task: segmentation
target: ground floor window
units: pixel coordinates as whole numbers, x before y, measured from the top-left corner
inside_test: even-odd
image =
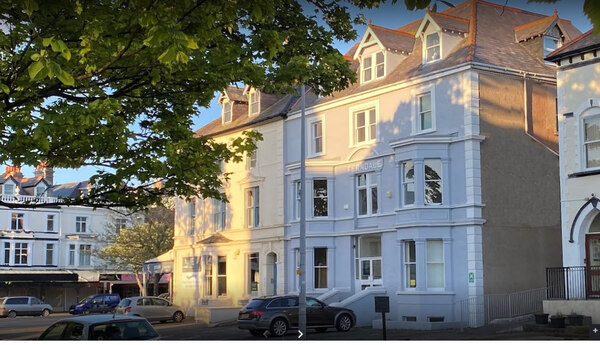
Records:
[[[249,294],[257,294],[259,290],[260,273],[259,272],[259,253],[250,253],[248,257],[248,272],[249,276],[248,278],[249,284],[248,288]]]
[[[319,288],[328,288],[328,278],[327,280],[328,271],[327,248],[314,248],[314,288],[318,289]]]
[[[208,297],[213,295],[213,287],[212,289],[213,281],[213,267],[212,256],[210,255],[203,255],[204,261],[204,297]]]
[[[218,256],[217,273],[217,288],[218,296],[226,296],[227,294],[227,269],[226,271],[227,266],[226,257],[224,256]]]
[[[403,261],[405,286],[407,288],[415,288],[424,286],[428,289],[437,289],[444,288],[445,284],[444,261],[444,247],[443,240],[439,239],[429,239],[424,241],[404,240],[404,263]],[[425,249],[425,253],[418,253]]]

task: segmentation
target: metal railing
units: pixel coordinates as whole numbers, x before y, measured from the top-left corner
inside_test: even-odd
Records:
[[[488,324],[494,320],[499,319],[506,319],[510,320],[517,317],[534,314],[543,310],[543,301],[546,297],[546,287],[507,294],[491,294],[467,299],[458,302],[457,307],[460,314],[460,319],[462,324],[468,327],[479,327]]]
[[[39,196],[17,195],[0,195],[0,199],[2,202],[13,203],[56,203],[58,200],[58,198],[54,197]]]
[[[583,300],[591,298],[600,298],[600,266],[594,266],[589,267],[583,266],[574,266],[572,267],[555,267],[546,269],[547,295],[547,299],[562,300]]]

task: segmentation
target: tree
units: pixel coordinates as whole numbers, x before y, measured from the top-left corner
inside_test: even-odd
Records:
[[[131,271],[135,277],[142,296],[146,295],[142,280],[138,276],[143,272],[144,262],[165,253],[173,247],[174,225],[174,211],[172,207],[153,207],[146,212],[143,217],[143,221],[137,221],[132,226],[120,228],[113,225],[109,228],[105,240],[107,244],[97,255],[104,260],[113,268]],[[163,274],[154,272],[153,277],[154,296],[158,294],[158,284]]]
[[[250,131],[228,144],[218,143],[207,137],[195,136],[191,129],[192,117],[220,91],[235,83],[256,86],[268,92],[288,92],[295,83],[304,83],[323,95],[342,89],[357,78],[348,63],[332,45],[335,40],[349,41],[357,37],[352,25],[361,18],[352,19],[347,5],[372,8],[378,0],[346,0],[347,4],[340,1],[310,0],[305,3],[293,0],[256,1],[252,0],[223,1],[199,0],[100,0],[94,1],[72,0],[37,1],[33,0],[0,0],[0,164],[35,166],[42,162],[53,168],[97,167],[99,171],[90,178],[91,189],[74,200],[62,200],[57,204],[83,204],[98,207],[124,206],[135,210],[159,203],[166,196],[226,198],[219,192],[222,182],[218,161],[240,161],[245,154],[253,151],[260,134]],[[0,206],[11,207],[10,203],[0,202]]]

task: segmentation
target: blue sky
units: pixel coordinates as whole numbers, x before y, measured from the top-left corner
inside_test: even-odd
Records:
[[[589,20],[583,12],[583,0],[560,0],[554,4],[540,3],[527,3],[527,0],[487,0],[491,2],[551,16],[556,8],[560,18],[571,20],[574,25],[582,32],[586,32],[592,27]],[[403,0],[398,0],[395,4],[387,3],[379,8],[368,10],[356,10],[356,13],[363,13],[367,20],[371,19],[373,24],[390,28],[396,28],[417,20],[424,16],[425,11],[407,11]],[[94,168],[89,167],[76,170],[70,169],[58,169],[53,176],[55,184],[85,180],[96,172]],[[194,117],[194,131],[220,116],[221,110],[217,104],[215,95],[210,107],[201,109],[200,113]],[[338,42],[335,46],[344,54],[355,42]],[[360,38],[366,29],[366,25],[360,25],[355,27]],[[33,168],[23,167],[23,173],[27,176],[33,176]],[[444,10],[448,7],[438,1],[438,11]],[[463,1],[449,0],[450,3],[458,4]]]

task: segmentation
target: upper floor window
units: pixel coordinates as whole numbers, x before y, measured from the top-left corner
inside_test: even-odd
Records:
[[[414,163],[411,161],[407,161],[402,163],[402,183],[403,205],[413,205],[415,201],[415,191],[414,168]]]
[[[418,98],[418,131],[424,131],[429,130],[433,128],[432,116],[431,97],[431,92],[427,92],[417,96]]]
[[[544,36],[544,57],[545,57],[552,52],[557,49],[561,46],[561,40],[558,38],[550,36]]]
[[[302,187],[301,182],[302,181],[298,180],[294,182],[294,194],[295,196],[294,201],[294,205],[295,219],[299,219],[301,214],[301,197]]]
[[[75,265],[75,261],[76,245],[74,244],[69,244],[68,259],[68,265],[73,266]]]
[[[75,221],[75,232],[79,233],[83,233],[87,231],[87,227],[88,217],[82,216],[76,216]]]
[[[313,182],[313,217],[328,217],[328,188],[326,179],[314,179]]]
[[[17,265],[27,265],[28,263],[29,244],[28,243],[20,242],[15,242],[14,245],[14,264]]]
[[[222,123],[228,123],[232,121],[232,112],[233,102],[229,102],[228,100],[224,100],[222,106]]]
[[[373,54],[363,57],[362,63],[362,67],[363,75],[362,81],[365,82],[372,81],[370,80],[381,78],[385,75],[385,57],[383,52],[380,51]]]
[[[430,34],[426,35],[426,62],[430,62],[435,61],[441,58],[440,49],[441,49],[439,33],[435,32]]]
[[[226,204],[223,200],[214,199],[213,208],[212,220],[213,226],[214,231],[220,231],[225,228],[226,218]]]
[[[48,232],[52,232],[56,231],[56,215],[54,214],[47,214],[46,217],[46,231]]]
[[[323,122],[320,118],[319,120],[313,121],[310,125],[310,147],[309,151],[311,156],[317,156],[323,153]]]
[[[257,150],[254,150],[254,151],[247,153],[246,160],[246,168],[249,170],[255,168],[257,163]]]
[[[425,204],[442,204],[442,164],[440,159],[427,159],[424,161],[425,173]]]
[[[250,108],[249,106],[250,115],[254,115],[259,113],[260,111],[260,93],[259,91],[255,91],[250,93]]]
[[[24,217],[25,217],[24,213],[18,213],[14,212],[12,213],[11,214],[11,230],[23,230],[24,228]]]
[[[248,228],[258,227],[259,223],[259,187],[253,187],[246,190],[246,196],[245,194],[246,202],[246,224]]]
[[[353,114],[353,129],[354,127],[353,143],[354,145],[366,143],[375,141],[377,137],[377,115],[376,108],[372,108],[367,110],[358,111]]]
[[[14,195],[15,188],[14,184],[10,183],[7,183],[3,185],[3,194],[6,195]]]
[[[89,244],[80,244],[79,247],[79,266],[87,266],[91,265],[91,245]]]
[[[46,243],[45,262],[46,265],[54,265],[55,263],[55,244],[53,243]]]
[[[375,173],[363,173],[356,176],[357,200],[358,206],[357,204],[358,215],[360,216],[378,214],[378,175]]]
[[[587,168],[595,168],[600,167],[600,115],[594,115],[596,116],[587,117],[583,119],[584,132],[584,139],[583,144],[584,148],[585,166]]]

